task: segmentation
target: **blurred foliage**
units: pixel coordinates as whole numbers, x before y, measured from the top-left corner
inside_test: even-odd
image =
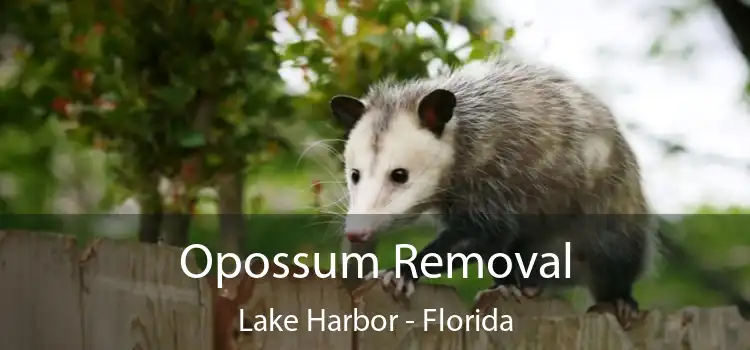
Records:
[[[491,54],[501,52],[501,43],[490,38],[489,24],[475,20],[470,22],[474,27],[487,26],[476,32],[469,32],[469,39],[464,45],[454,48],[449,47],[448,36],[449,24],[438,16],[446,12],[446,6],[439,1],[419,1],[410,5],[403,1],[372,1],[360,1],[360,7],[349,6],[343,1],[339,1],[339,8],[326,18],[318,14],[323,11],[324,2],[310,2],[313,6],[290,12],[286,19],[296,31],[301,40],[285,45],[283,57],[294,67],[302,69],[305,80],[311,88],[303,97],[294,100],[296,115],[302,120],[324,118],[316,131],[325,136],[340,137],[340,132],[328,120],[330,116],[328,102],[333,95],[342,94],[357,96],[363,95],[372,82],[389,77],[403,79],[428,76],[428,68],[431,63],[454,66],[471,59],[484,58]],[[428,24],[438,38],[416,35],[416,24]],[[465,17],[471,7],[458,12]],[[304,28],[312,31],[314,35],[306,35]]]
[[[183,190],[192,195],[210,184],[214,175],[219,171],[238,172],[262,167],[293,144],[282,132],[290,123],[303,124],[309,136],[319,129],[331,133],[327,100],[336,93],[362,94],[371,82],[389,75],[400,79],[427,75],[428,63],[437,59],[450,66],[464,62],[447,45],[447,28],[436,16],[449,13],[475,27],[484,23],[469,16],[474,2],[419,1],[408,4],[404,1],[323,2],[319,1],[242,2],[170,1],[17,1],[3,2],[1,19],[7,34],[19,41],[7,44],[15,72],[5,79],[2,90],[3,124],[26,130],[42,128],[51,123],[65,131],[67,140],[87,145],[107,154],[113,181],[121,186],[109,188],[109,203],[120,203],[124,198],[153,193],[160,176],[189,187]],[[278,72],[283,60],[302,70],[311,89],[305,95],[294,98],[284,92],[284,83]],[[469,58],[481,58],[500,50],[499,43],[488,39],[486,27],[463,47],[470,50]],[[280,48],[272,39],[278,15],[301,39]],[[438,40],[420,37],[412,29],[418,23],[428,23],[438,35]],[[345,21],[357,27],[345,34]]]
[[[97,235],[132,238],[139,227],[136,215],[103,215],[119,209],[126,198],[151,198],[168,204],[168,192],[158,188],[160,177],[189,186],[186,190],[193,194],[214,186],[213,179],[218,172],[239,172],[248,178],[246,212],[249,216],[244,249],[267,254],[307,252],[329,253],[340,251],[339,215],[319,213],[342,196],[339,173],[318,159],[302,162],[302,153],[318,140],[341,139],[341,131],[331,124],[328,101],[334,94],[362,95],[373,81],[389,77],[401,79],[431,75],[447,67],[501,52],[503,41],[512,40],[516,29],[505,27],[499,40],[489,35],[498,24],[474,1],[410,1],[394,0],[328,1],[144,1],[102,0],[61,1],[8,0],[0,3],[0,29],[6,34],[0,41],[3,60],[0,64],[0,181],[0,226],[76,234],[84,240]],[[746,216],[708,208],[698,211],[722,215],[696,215],[683,218],[680,240],[710,266],[729,268],[743,281],[747,279],[748,234]],[[640,283],[637,296],[646,304],[668,307],[719,302],[680,274],[680,267],[667,265],[659,280]],[[212,214],[213,195],[200,195],[189,241],[218,247],[218,218]],[[377,252],[381,267],[394,263],[396,242],[424,246],[433,234],[432,228],[416,227],[397,231],[382,240]],[[489,280],[467,279],[430,281],[454,285],[468,302]],[[290,93],[278,70],[300,69],[308,89],[300,94]],[[451,43],[449,32],[458,26],[469,30],[466,43]],[[329,164],[340,166],[335,153],[340,144],[322,147]],[[296,34],[293,39],[276,41],[281,32]],[[56,216],[51,213],[94,213],[98,215]],[[331,176],[311,186],[311,177]],[[433,35],[421,35],[418,28],[428,28]],[[147,213],[156,207],[141,206]],[[289,201],[280,193],[291,193]],[[315,200],[322,194],[328,201]]]
[[[108,154],[115,181],[128,191],[122,195],[138,194],[156,186],[157,176],[180,180],[194,186],[186,191],[196,191],[221,169],[242,170],[245,157],[256,157],[280,142],[274,125],[293,115],[277,71],[280,64],[272,42],[267,36],[273,25],[274,7],[255,2],[152,1],[44,1],[10,1],[2,11],[8,33],[33,46],[27,50],[21,45],[15,49],[15,63],[22,67],[3,92],[8,103],[3,103],[4,113],[14,119],[26,120],[32,114],[36,124],[54,119],[61,124],[70,140],[91,146]],[[195,156],[201,157],[203,169],[184,161]]]

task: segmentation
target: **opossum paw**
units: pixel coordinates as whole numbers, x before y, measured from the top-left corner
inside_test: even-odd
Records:
[[[613,302],[600,302],[590,307],[587,311],[587,313],[609,313],[615,316],[622,327],[626,330],[630,329],[637,323],[642,320],[645,314],[640,311],[636,302],[631,299],[618,299]]]
[[[520,288],[524,296],[528,299],[533,299],[537,297],[541,294],[543,290],[541,287],[533,286],[525,286]]]
[[[381,285],[383,289],[391,293],[394,299],[403,298],[409,299],[415,291],[415,280],[405,275],[397,278],[395,269],[390,269],[388,270],[382,270],[378,271],[378,278],[381,279]],[[373,279],[375,274],[371,273],[364,277],[367,280]]]
[[[519,302],[523,301],[523,299],[531,299],[537,297],[541,292],[541,288],[537,287],[521,287],[514,285],[497,285],[479,292],[475,298],[475,301],[480,298],[489,297],[495,297],[493,298],[501,297],[507,300],[511,299],[511,298]]]

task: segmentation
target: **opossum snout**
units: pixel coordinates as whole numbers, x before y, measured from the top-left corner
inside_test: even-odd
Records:
[[[361,230],[359,231],[347,231],[346,234],[348,240],[353,243],[359,243],[367,241],[370,237],[372,232],[370,231],[365,231]]]
[[[378,232],[379,232],[384,222],[382,215],[368,214],[348,214],[346,220],[344,230],[348,240],[351,242],[366,242]]]

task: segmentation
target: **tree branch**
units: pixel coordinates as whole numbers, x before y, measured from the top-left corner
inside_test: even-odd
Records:
[[[162,227],[163,214],[163,209],[162,197],[158,189],[158,182],[159,178],[156,173],[152,176],[147,178],[146,186],[140,193],[139,203],[142,211],[139,216],[139,241],[154,244],[158,243],[160,236],[160,231]]]
[[[750,66],[750,6],[744,4],[742,0],[711,0],[719,11],[731,31],[732,31],[735,42],[746,61]]]
[[[170,245],[183,247],[187,244],[192,212],[197,200],[193,191],[198,183],[203,179],[204,155],[200,151],[182,161],[181,171],[176,182],[183,189],[178,189],[180,193],[175,204],[174,212],[170,213],[165,223],[164,241]],[[201,133],[207,143],[210,137],[211,124],[218,108],[218,102],[216,98],[203,94],[199,94],[195,101],[196,105],[194,118],[192,122],[193,129]]]
[[[242,235],[246,232],[245,218],[243,209],[244,197],[244,177],[242,176],[241,169],[234,169],[234,171],[229,173],[222,173],[217,176],[217,183],[219,206],[219,219],[221,248],[223,253],[234,253],[238,255],[242,253],[241,244]]]

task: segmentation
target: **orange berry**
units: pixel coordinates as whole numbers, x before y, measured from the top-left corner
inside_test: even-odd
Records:
[[[51,102],[52,109],[58,113],[65,115],[67,115],[68,110],[67,109],[67,108],[70,104],[70,100],[66,98],[61,97],[57,97]]]
[[[102,23],[98,22],[94,25],[94,32],[100,35],[104,33],[105,31],[105,27]]]
[[[335,34],[335,26],[333,22],[328,18],[326,18],[321,21],[321,27],[325,30],[327,34],[331,35]]]

